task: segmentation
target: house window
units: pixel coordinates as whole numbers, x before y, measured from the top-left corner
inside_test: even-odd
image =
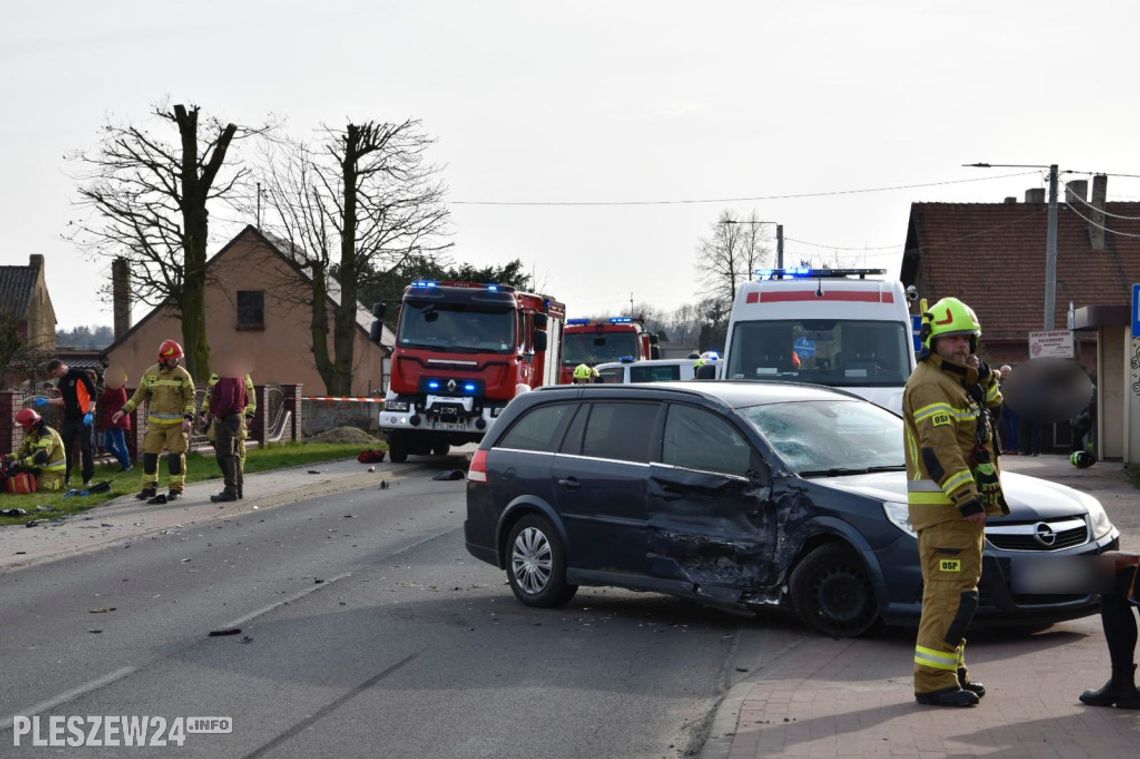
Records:
[[[237,291],[237,329],[264,329],[264,291]]]

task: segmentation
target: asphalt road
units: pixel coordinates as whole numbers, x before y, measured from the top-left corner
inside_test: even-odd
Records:
[[[4,634],[0,640],[0,755],[361,757],[483,756],[590,757],[681,756],[700,750],[720,694],[755,666],[758,650],[772,656],[803,639],[803,628],[776,618],[762,622],[662,596],[609,589],[582,589],[571,604],[559,610],[533,610],[516,603],[501,572],[470,557],[463,547],[464,482],[434,482],[427,473],[413,473],[384,490],[370,488],[140,538],[129,544],[7,573],[0,596]],[[182,747],[57,749],[33,746],[27,733],[15,747],[14,717],[40,713],[40,737],[49,737],[48,716],[211,716],[232,718],[231,734],[187,734]],[[241,628],[237,635],[207,637],[210,631]]]

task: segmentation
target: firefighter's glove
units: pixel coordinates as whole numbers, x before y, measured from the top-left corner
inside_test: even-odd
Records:
[[[92,426],[94,419],[93,413],[89,411],[83,415],[83,421],[84,425],[88,427]]]
[[[996,468],[992,463],[985,462],[979,463],[975,471],[975,479],[984,507],[1000,506],[1002,497],[1001,487]]]
[[[36,407],[41,408],[48,405],[48,398],[41,396],[37,396],[32,399],[32,404]]]
[[[34,454],[32,458],[33,462],[37,465],[45,465],[48,461],[49,455],[46,450],[39,450]]]
[[[975,514],[984,513],[985,509],[980,499],[975,498],[958,506],[959,511],[963,517],[969,517]]]
[[[992,371],[991,367],[986,362],[979,360],[979,366],[977,369],[979,383],[984,384],[991,375]]]

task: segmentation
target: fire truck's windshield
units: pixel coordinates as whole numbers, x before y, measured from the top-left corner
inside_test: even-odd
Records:
[[[403,306],[400,320],[398,340],[400,346],[426,348],[444,351],[475,352],[513,352],[515,347],[515,311],[508,309],[488,310],[485,306],[473,307],[467,304],[425,303],[405,302]]]
[[[725,379],[794,378],[798,380],[834,386],[903,386],[911,369],[907,352],[911,350],[910,336],[901,323],[886,321],[831,320],[739,321],[734,327]]]
[[[592,365],[600,363],[618,361],[623,357],[638,357],[638,337],[633,331],[600,333],[592,332],[563,333],[563,363],[567,365],[577,365],[583,363]]]

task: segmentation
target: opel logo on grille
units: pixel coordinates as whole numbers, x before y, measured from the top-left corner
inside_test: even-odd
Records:
[[[449,392],[454,393],[457,388],[457,382],[453,379],[449,379],[447,383],[447,388]]]
[[[1051,547],[1055,544],[1057,536],[1053,529],[1047,524],[1043,522],[1038,522],[1034,528],[1034,538],[1042,545],[1046,547]]]

